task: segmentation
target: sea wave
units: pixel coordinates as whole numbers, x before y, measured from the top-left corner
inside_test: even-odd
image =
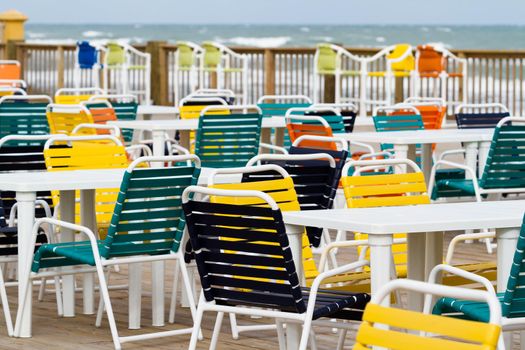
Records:
[[[87,31],[82,32],[82,36],[86,38],[109,37],[111,37],[114,35],[111,33],[98,31],[90,30],[89,30]]]
[[[29,31],[27,33],[28,38],[31,39],[41,39],[46,37],[47,36],[46,33],[37,32],[33,32]]]
[[[274,47],[279,47],[284,45],[288,43],[288,42],[293,39],[289,36],[281,36],[277,37],[233,37],[233,38],[218,40],[227,43],[232,43],[238,45],[244,46],[267,47],[269,48]]]

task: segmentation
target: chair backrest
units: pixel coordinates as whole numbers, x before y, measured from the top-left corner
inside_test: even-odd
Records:
[[[357,350],[363,350],[378,347],[392,349],[414,350],[427,349],[496,350],[501,330],[501,314],[498,299],[487,292],[433,284],[410,280],[395,280],[388,283],[375,293],[365,309],[362,322],[356,336],[356,343],[352,349]],[[490,322],[486,323],[428,314],[396,308],[383,306],[380,304],[394,291],[399,289],[416,292],[422,294],[470,300],[489,304],[490,313]]]
[[[447,112],[447,108],[446,101],[441,98],[437,98],[414,97],[408,98],[402,104],[408,104],[416,108],[421,116],[424,124],[424,129],[428,130],[433,129],[442,129],[443,121],[446,116]]]
[[[77,63],[79,68],[84,69],[92,69],[95,65],[99,64],[98,51],[96,47],[92,45],[87,41],[81,41],[77,43]]]
[[[11,84],[7,85],[3,85],[3,84],[0,80],[0,97],[6,96],[19,95],[27,95],[26,91],[22,88],[14,86]]]
[[[179,114],[181,119],[194,119],[199,118],[202,112],[205,108],[209,106],[221,105],[228,106],[227,102],[221,97],[188,97],[181,100],[179,106]],[[224,109],[225,110],[218,110],[210,111],[209,114],[229,114],[229,111]]]
[[[326,120],[332,130],[333,134],[342,134],[346,133],[346,128],[343,117],[341,111],[340,111],[333,107],[314,105],[304,109],[297,109],[295,108],[289,109],[290,114],[294,114],[295,111],[302,111],[303,115],[310,116],[317,116],[321,117]]]
[[[263,113],[264,117],[281,116],[285,116],[288,109],[293,108],[305,108],[311,106],[313,102],[308,96],[302,95],[264,95],[258,99],[257,104],[261,109]]]
[[[92,87],[94,88],[64,88],[58,89],[55,93],[55,103],[60,104],[80,104],[81,102],[88,101],[91,96],[95,95],[104,94],[104,91],[100,88]]]
[[[116,113],[111,103],[107,101],[91,102],[85,102],[81,104],[86,107],[91,115],[92,119],[95,124],[105,125],[109,121],[117,121]],[[111,133],[109,129],[97,129],[96,131],[98,135],[105,134],[109,134]]]
[[[49,139],[46,143],[44,149],[44,155],[47,171],[53,171],[99,169],[124,168],[129,164],[125,148],[120,140],[113,136],[109,135],[81,136],[66,136],[58,135]],[[52,147],[58,145],[60,147]]]
[[[223,110],[223,106],[208,106],[202,113],[199,119],[199,125],[196,134],[195,153],[201,160],[203,166],[208,167],[233,167],[244,166],[249,159],[258,154],[259,148],[262,118],[260,111],[256,106],[245,106],[225,107],[230,110],[234,109],[242,109],[245,107],[258,110],[256,113],[214,114],[207,113],[219,110]]]
[[[247,167],[259,164],[276,164],[282,167],[289,174],[293,181],[295,190],[297,194],[301,210],[332,209],[334,200],[338,187],[342,169],[345,162],[337,161],[330,155],[322,150],[304,149],[302,154],[290,154],[286,155],[268,154],[262,154],[254,157],[247,163]],[[242,182],[248,182],[273,180],[282,178],[281,174],[272,170],[262,172],[243,174]],[[323,229],[315,227],[307,227],[306,229],[310,243],[316,248],[320,245]]]
[[[47,119],[50,131],[53,134],[61,134],[70,135],[78,124],[94,124],[93,118],[87,109],[83,105],[57,104],[48,104],[46,112]],[[93,128],[92,132],[87,131],[85,132],[94,135],[97,133]]]
[[[494,133],[483,174],[478,185],[484,189],[510,189],[525,188],[525,118],[521,117],[505,117],[497,125]]]
[[[137,116],[138,102],[138,98],[134,95],[94,95],[90,97],[89,102],[93,103],[97,101],[109,101],[114,110],[115,113],[118,120],[131,121],[135,121]],[[133,129],[122,129],[121,131],[125,142],[130,143],[133,137]]]
[[[178,42],[177,45],[177,53],[176,51],[178,68],[181,69],[188,69],[194,66],[196,62],[196,54],[193,47],[184,42]]]
[[[392,70],[395,71],[409,72],[414,70],[415,64],[414,56],[412,54],[412,47],[408,44],[397,44],[390,53],[386,55],[387,62],[388,61],[401,59],[400,58],[404,56],[406,57],[401,60],[396,62],[392,62],[391,65]]]
[[[11,135],[42,135],[49,134],[49,127],[46,115],[46,109],[48,104],[52,103],[51,98],[44,95],[33,95],[21,96],[14,95],[10,96],[5,96],[0,98],[0,137]]]
[[[286,118],[286,125],[289,137],[292,143],[300,137],[304,135],[329,137],[333,137],[333,133],[331,128],[327,121],[323,117],[317,116],[297,116],[289,114],[288,110]],[[337,150],[335,143],[327,144],[324,142],[312,141],[305,141],[304,146],[319,148],[327,147],[333,150]]]
[[[106,46],[108,51],[105,54],[105,63],[109,66],[117,66],[125,64],[127,60],[126,57],[126,51],[125,47],[118,43],[114,42],[108,42]]]
[[[353,131],[357,116],[357,106],[351,103],[319,103],[311,106],[312,109],[321,108],[334,108],[337,113],[341,115],[343,122],[344,129],[342,130],[339,128],[335,128],[332,126],[334,133],[344,132],[345,133],[349,133],[353,132]],[[329,115],[331,114],[330,111],[326,111],[318,110],[317,113],[322,116]]]
[[[413,106],[404,105],[402,106],[392,106],[377,109],[373,117],[374,125],[377,132],[392,131],[420,130],[424,129],[424,124],[419,111]],[[381,144],[381,149],[390,149],[394,146],[390,144]]]
[[[221,63],[222,57],[222,53],[219,47],[212,42],[203,42],[201,45],[204,51],[203,56],[203,64],[205,68],[210,69],[216,69]]]
[[[457,107],[455,116],[458,128],[460,129],[481,128],[494,128],[499,122],[503,118],[510,116],[508,109],[503,104],[497,103],[491,103],[487,104],[463,104]]]
[[[124,175],[109,228],[100,254],[107,258],[122,256],[150,254],[154,255],[165,254],[178,251],[185,223],[182,214],[182,193],[188,186],[196,184],[200,173],[200,161],[195,155],[185,155],[183,156],[151,157],[142,157],[130,164]],[[141,166],[153,161],[160,162],[165,165],[160,168],[149,168]]]
[[[192,186],[185,190],[183,197],[183,207],[187,223],[190,241],[193,247],[205,299],[221,305],[248,305],[265,307],[289,312],[304,313],[306,309],[281,213],[277,204],[268,194],[256,191],[231,191]],[[211,203],[189,199],[189,194],[202,194],[224,199],[221,203],[212,201]]]
[[[45,141],[53,135],[11,135],[0,138],[0,173],[12,173],[15,177],[17,172],[22,172],[45,171],[46,167],[43,153]],[[9,217],[11,209],[16,202],[15,192],[11,191],[0,191],[0,199],[3,202],[4,216]],[[45,201],[52,209],[53,205],[50,191],[42,191],[37,193],[37,199]],[[36,206],[35,211],[35,217],[43,217],[47,214],[41,206]]]
[[[18,80],[22,79],[21,74],[21,67],[20,62],[19,62],[15,60],[0,60],[0,79],[11,80]]]
[[[447,61],[444,56],[442,52],[437,50],[431,45],[419,45],[417,47],[416,58],[417,62],[416,64],[418,73],[423,75],[428,74],[438,74],[442,72],[446,71],[446,67]]]
[[[316,62],[314,63],[316,67],[318,74],[335,74],[335,72],[338,67],[337,56],[337,52],[332,48],[332,44],[322,43],[317,45],[316,58]]]

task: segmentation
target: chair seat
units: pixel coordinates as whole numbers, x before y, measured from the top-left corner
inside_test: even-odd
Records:
[[[451,298],[441,298],[436,303],[432,312],[434,314],[440,315],[450,313],[456,313],[458,318],[466,318],[483,322],[488,322],[490,317],[489,309],[487,303],[481,302],[462,300]],[[504,293],[498,293],[497,296],[501,304],[503,302]],[[520,317],[525,315],[525,310],[520,315],[516,315],[513,317]]]
[[[17,227],[10,227],[6,226],[4,227],[0,227],[0,234],[3,234],[8,236],[15,235],[16,235],[18,230]]]
[[[315,308],[313,315],[314,320],[323,317],[327,317],[351,320],[361,320],[363,311],[366,305],[370,300],[370,295],[366,293],[355,293],[322,289],[318,291]],[[306,303],[309,296],[310,289],[306,288],[302,288],[304,297]]]
[[[468,195],[475,195],[474,186],[472,180],[466,179],[447,179],[443,180],[439,180],[436,182],[439,188],[447,188],[451,189],[460,190]]]
[[[410,72],[406,71],[394,71],[392,72],[391,72],[394,77],[408,77],[410,76]],[[368,72],[367,75],[371,77],[385,77],[387,73],[388,72],[382,71],[379,71],[375,72]]]

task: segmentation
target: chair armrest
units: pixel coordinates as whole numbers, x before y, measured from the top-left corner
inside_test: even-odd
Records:
[[[48,203],[45,201],[40,199],[36,199],[38,200],[35,200],[35,206],[40,206],[44,209],[46,217],[52,217],[52,213]],[[18,203],[15,203],[12,207],[10,212],[8,224],[9,227],[14,227],[18,208]]]
[[[448,247],[446,256],[445,261],[446,264],[450,264],[452,260],[455,248],[456,245],[460,242],[470,240],[490,238],[495,238],[495,232],[485,231],[487,232],[473,233],[467,233],[458,235],[453,238],[450,242]]]
[[[444,158],[450,156],[450,155],[461,154],[465,154],[466,152],[466,150],[464,149],[456,149],[452,150],[448,150],[441,153],[438,159],[438,161],[444,160]]]
[[[276,153],[285,154],[285,155],[288,154],[288,151],[283,147],[272,145],[273,144],[263,143],[262,142],[259,144],[260,148],[276,151]]]
[[[476,199],[479,202],[481,202],[481,196],[477,176],[475,171],[471,168],[465,165],[460,164],[444,160],[439,160],[441,161],[436,162],[432,168],[431,173],[430,180],[428,186],[429,191],[432,191],[435,184],[435,180],[436,172],[441,166],[445,165],[449,166],[453,168],[457,168],[465,170],[465,172],[470,174],[473,183]]]
[[[356,141],[349,141],[349,146],[358,146],[367,149],[368,153],[374,153],[375,151],[373,147],[372,146],[365,143],[360,142]]]
[[[374,160],[381,156],[387,159],[395,158],[393,157],[395,156],[391,153],[386,151],[380,151],[382,152],[377,152],[364,154],[358,158],[360,159],[358,160],[363,160],[370,159]]]
[[[429,274],[428,283],[436,284],[437,279],[439,272],[446,272],[472,281],[478,283],[482,284],[489,294],[497,298],[496,293],[492,284],[489,280],[484,277],[475,274],[452,266],[445,264],[439,264],[434,267]],[[425,297],[423,312],[427,314],[430,312],[430,308],[432,304],[432,296],[427,294]]]
[[[169,150],[170,154],[171,155],[175,153],[181,155],[188,155],[191,153],[187,149],[175,143],[172,142],[171,141]]]
[[[136,145],[132,145],[125,148],[128,154],[132,159],[136,159],[137,158],[133,156],[133,153],[137,151],[143,151],[145,156],[152,156],[152,152],[150,148],[145,144],[134,144]]]

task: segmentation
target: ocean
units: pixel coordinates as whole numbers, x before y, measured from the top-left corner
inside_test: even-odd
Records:
[[[204,25],[144,24],[131,25],[71,24],[36,24],[28,23],[26,27],[26,41],[33,43],[74,43],[79,40],[92,40],[97,41],[120,40],[132,43],[144,43],[151,40],[165,40],[174,43],[179,40],[199,42],[210,40],[217,41],[229,46],[282,47],[311,47],[321,42],[330,42],[353,47],[380,47],[403,42],[415,45],[425,43],[440,43],[449,48],[472,49],[497,49],[514,50],[525,49],[525,26],[448,26],[400,25]]]

